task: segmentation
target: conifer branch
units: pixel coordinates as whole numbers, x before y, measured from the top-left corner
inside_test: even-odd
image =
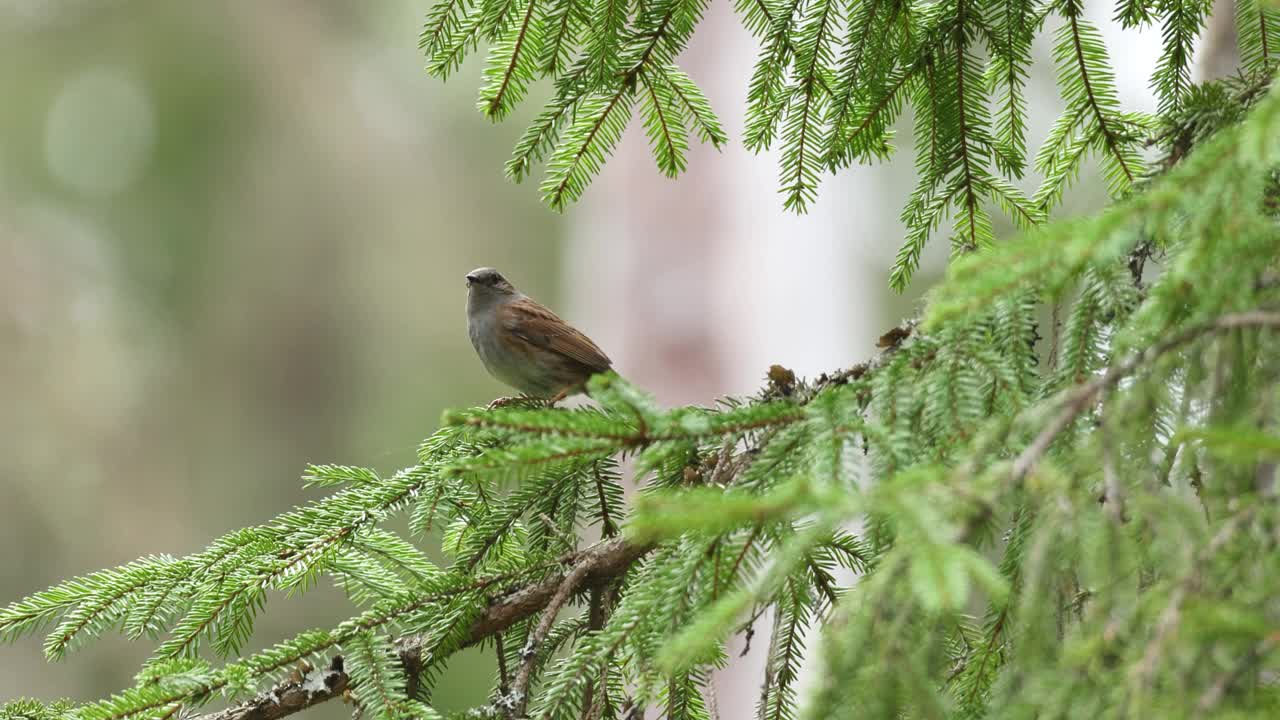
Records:
[[[1130,170],[1123,154],[1119,149],[1117,139],[1108,125],[1105,115],[1100,108],[1097,99],[1086,63],[1080,35],[1080,30],[1077,18],[1077,13],[1068,13],[1071,30],[1075,56],[1088,101],[1109,150],[1121,167],[1128,181],[1132,183],[1134,179],[1134,175]]]
[[[670,124],[663,109],[662,105],[655,92],[651,81],[642,73],[640,77],[647,91],[655,109],[655,114],[660,121],[660,125],[662,141],[668,149],[667,152],[673,156],[679,154],[671,135]]]
[[[833,110],[831,123],[834,133],[839,134],[852,108],[867,47],[873,36],[872,29],[881,6],[881,0],[867,0],[865,24],[851,22],[848,29],[851,39],[843,64],[842,75],[845,79],[839,91]],[[893,10],[896,15],[901,6],[894,4]],[[892,25],[892,17],[888,24]]]
[[[516,73],[521,56],[539,0],[527,0],[525,12],[513,45],[510,59],[502,76],[498,89],[487,103],[486,114],[491,117],[498,117],[504,112],[503,98],[509,88]]]
[[[881,92],[879,97],[863,116],[862,122],[839,141],[845,146],[850,145],[869,129],[876,126],[886,111],[890,109],[898,98],[898,94],[908,82],[914,78],[920,67],[928,65],[929,61],[928,50],[924,50],[920,60],[906,68],[897,72],[897,77]]]
[[[1247,651],[1218,676],[1197,702],[1195,719],[1209,717],[1222,701],[1229,687],[1250,669],[1255,667],[1280,644],[1280,630],[1268,635]]]
[[[547,203],[555,209],[563,209],[570,196],[576,197],[581,191],[581,186],[575,189],[575,185],[584,182],[580,177],[592,152],[597,150],[596,139],[607,126],[620,101],[629,94],[629,85],[624,82],[618,86],[594,121],[590,123],[584,138],[578,143],[578,147],[557,171],[560,179],[549,178],[553,181],[546,193]]]
[[[1199,581],[1201,568],[1234,537],[1242,523],[1254,512],[1253,508],[1247,508],[1226,520],[1219,530],[1199,553],[1192,564],[1192,569],[1176,583],[1168,602],[1160,614],[1151,639],[1144,650],[1139,663],[1133,670],[1131,680],[1135,694],[1143,692],[1153,676],[1166,643],[1177,627],[1184,603]]]
[[[550,631],[559,613],[572,594],[576,592],[586,576],[593,569],[590,561],[583,561],[576,565],[564,578],[542,612],[542,617],[526,645],[520,651],[523,661],[518,671],[512,687],[510,702],[513,707],[512,717],[523,718],[528,704],[528,689],[540,647]]]
[[[767,142],[785,118],[784,178],[808,182],[818,166],[889,155],[893,120],[911,103],[918,183],[902,216],[909,231],[890,282],[907,283],[927,239],[950,213],[956,247],[993,246],[958,258],[927,304],[927,319],[885,332],[872,360],[808,381],[776,365],[759,394],[703,407],[667,408],[611,372],[591,378],[587,390],[598,409],[511,408],[453,413],[418,449],[418,463],[391,477],[339,464],[308,467],[306,485],[342,489],[259,526],[229,533],[189,558],[154,557],[71,580],[0,609],[0,636],[7,640],[45,629],[51,657],[114,628],[131,638],[170,634],[130,689],[84,705],[12,703],[0,707],[0,720],[134,720],[177,717],[212,702],[241,700],[306,661],[320,664],[205,720],[283,716],[342,695],[372,720],[439,719],[425,703],[449,657],[468,644],[498,648],[495,712],[559,720],[635,717],[656,708],[673,720],[714,716],[705,684],[733,632],[748,634],[766,608],[775,612],[758,715],[790,720],[798,705],[794,677],[810,627],[820,625],[826,673],[810,701],[815,715],[843,719],[852,706],[866,720],[1060,715],[1062,698],[1102,703],[1126,696],[1125,713],[1193,720],[1209,711],[1248,715],[1274,700],[1258,680],[1275,647],[1275,524],[1274,489],[1257,472],[1280,456],[1274,405],[1280,373],[1280,286],[1276,280],[1280,99],[1263,67],[1277,18],[1251,0],[1240,0],[1241,49],[1249,75],[1201,85],[1186,84],[1186,52],[1201,10],[1198,0],[1122,0],[1123,23],[1166,25],[1165,58],[1153,79],[1163,102],[1157,120],[1121,111],[1103,40],[1073,4],[999,0],[941,2],[738,0],[746,25],[765,45],[751,88],[748,143]],[[724,136],[704,96],[674,62],[705,8],[704,0],[457,0],[429,16],[430,65],[444,73],[482,38],[491,43],[480,109],[503,115],[537,77],[553,76],[553,98],[520,142],[509,168],[517,179],[549,152],[546,191],[579,196],[639,108],[661,170],[682,170],[690,129],[717,146]],[[1052,50],[1066,107],[1035,161],[1047,178],[1033,205],[1014,183],[1026,158],[1020,81],[1030,62],[1030,39],[1049,10],[1065,16]],[[268,594],[303,591],[323,581],[335,583],[359,609],[332,629],[311,630],[215,669],[198,643],[223,656],[239,655]],[[1090,152],[1100,156],[1116,205],[1108,211],[997,243],[983,201],[997,204],[1020,228],[1041,224]],[[415,536],[440,526],[446,567],[382,524],[403,510]],[[641,500],[626,508],[617,465],[634,459]],[[1146,177],[1136,138],[1154,133],[1165,155]],[[1242,509],[1259,517],[1225,544],[1217,540]],[[1046,305],[1054,307],[1054,341],[1046,349],[1038,331]],[[1099,677],[1063,672],[1096,661],[1114,669]],[[839,530],[853,520],[865,521],[865,539]],[[838,569],[859,575],[857,588],[842,587]],[[983,545],[1005,541],[998,565]],[[597,525],[602,542],[576,551]],[[966,614],[979,603],[989,609],[981,622]]]
[[[592,470],[592,476],[597,493],[597,500],[599,504],[602,536],[606,539],[611,539],[617,534],[618,528],[612,519],[606,494],[604,481],[600,473],[598,463],[593,463]]]
[[[350,679],[345,671],[342,656],[335,656],[326,668],[310,670],[300,678],[288,680],[244,703],[216,712],[200,716],[197,720],[274,720],[291,715],[328,700],[342,696],[349,686]]]
[[[1009,609],[1006,605],[1000,612],[983,648],[976,674],[980,677],[986,668],[987,664],[994,656],[1000,643],[1000,638],[1008,618]],[[976,683],[971,690],[966,702],[971,704],[976,701],[979,687]],[[952,673],[957,676],[968,662],[967,656],[965,664]]]
[[[1256,310],[1247,312],[1224,315],[1212,321],[1190,327],[1110,367],[1106,372],[1090,381],[1074,388],[1058,403],[1061,409],[1017,458],[1010,469],[1013,482],[1020,482],[1045,454],[1055,439],[1089,408],[1100,394],[1137,370],[1162,356],[1206,335],[1236,328],[1280,328],[1280,313]]]
[[[624,539],[614,539],[575,554],[565,562],[571,567],[567,573],[555,574],[500,596],[469,625],[463,640],[463,647],[476,644],[547,608],[559,598],[562,606],[568,595],[560,593],[571,577],[575,587],[600,585],[622,575],[650,551],[651,546],[634,544]],[[351,682],[340,656],[335,656],[326,669],[310,671],[302,680],[291,679],[280,683],[249,701],[225,710],[201,716],[198,720],[275,720],[341,696]],[[402,665],[409,667],[421,664],[424,652],[431,650],[428,639],[417,636],[403,638],[396,643]]]
[[[974,178],[969,149],[969,131],[966,119],[966,101],[965,82],[966,48],[964,0],[960,0],[957,6],[958,17],[955,29],[957,93],[958,136],[960,148],[959,152],[963,171],[963,188],[967,222],[969,231],[969,250],[975,250],[979,247],[975,222],[977,210],[977,204],[974,186]]]

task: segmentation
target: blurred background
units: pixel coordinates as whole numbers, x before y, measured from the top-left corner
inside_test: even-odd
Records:
[[[724,2],[716,2],[683,62],[710,97],[735,141],[722,152],[696,147],[688,174],[674,182],[657,174],[637,122],[581,204],[561,218],[540,205],[536,185],[505,182],[501,163],[539,104],[539,92],[508,122],[494,127],[473,109],[481,64],[473,58],[448,85],[426,76],[416,39],[430,0],[342,1],[0,0],[0,390],[0,604],[61,580],[151,553],[187,554],[228,530],[262,522],[311,497],[296,479],[308,462],[339,462],[391,470],[412,463],[414,449],[448,407],[481,404],[505,392],[475,360],[465,332],[463,274],[489,264],[598,340],[625,375],[653,391],[662,403],[711,403],[718,395],[754,392],[771,362],[811,375],[866,359],[880,333],[910,313],[945,261],[946,239],[932,246],[910,295],[889,292],[886,277],[902,233],[896,218],[913,181],[909,153],[891,165],[853,170],[827,182],[813,211],[801,217],[781,213],[775,157],[748,155],[737,142],[753,45]],[[0,647],[0,701],[22,695],[92,699],[125,687],[150,648],[109,636],[51,667],[42,660],[39,637]],[[274,599],[258,625],[257,646],[349,615],[341,595],[323,588],[299,600]],[[1157,37],[1125,32],[1120,91],[1131,109],[1154,109],[1147,87]],[[454,664],[435,696],[443,710],[483,703],[490,665],[470,654]],[[722,718],[747,717],[756,695],[724,688],[756,683],[760,649],[720,676]],[[1038,142],[1059,107],[1044,37],[1031,90],[1033,142]],[[1099,183],[1083,183],[1069,207],[1082,212],[1103,203]],[[337,718],[350,711],[334,704],[311,715]],[[1112,33],[1109,6],[1092,13]]]

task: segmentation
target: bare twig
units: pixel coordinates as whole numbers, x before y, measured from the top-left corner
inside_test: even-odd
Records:
[[[1056,370],[1058,366],[1058,359],[1060,343],[1062,323],[1060,318],[1061,306],[1061,299],[1055,299],[1051,307],[1050,326],[1050,347],[1047,359],[1047,365],[1050,370]]]
[[[606,589],[601,586],[596,586],[590,589],[587,631],[596,632],[604,628],[609,612],[607,605],[609,599],[606,594]],[[593,681],[588,680],[583,692],[583,707],[590,708],[593,704],[596,693]]]
[[[1100,500],[1104,505],[1104,510],[1117,522],[1121,523],[1126,522],[1125,504],[1123,489],[1116,466],[1114,445],[1110,434],[1107,430],[1105,417],[1100,416],[1099,431],[1099,441],[1101,446],[1104,483],[1104,491]],[[1105,404],[1104,400],[1100,397],[1100,404]]]
[[[777,676],[777,669],[774,662],[776,645],[781,634],[782,615],[780,611],[775,610],[772,621],[769,646],[766,652],[763,682],[761,686],[760,706],[766,709],[762,712],[767,713],[767,704]]]
[[[608,685],[606,680],[608,671],[607,662],[606,666],[601,675],[598,692],[592,691],[592,699],[588,707],[584,720],[599,720],[607,703],[607,691]]]
[[[502,633],[495,634],[495,652],[497,659],[499,674],[499,693],[504,696],[509,694],[509,675],[506,663],[506,659],[504,643]]]
[[[746,555],[751,548],[761,529],[761,525],[757,524],[753,528],[742,549],[736,558],[728,574],[727,582],[732,583]]]
[[[739,626],[737,632],[744,634],[744,640],[743,647],[739,654],[739,657],[745,657],[750,653],[752,640],[755,634],[754,624],[773,605],[765,603],[757,603],[750,617]]]
[[[547,605],[537,626],[525,646],[520,651],[522,661],[510,693],[514,707],[509,716],[516,718],[524,718],[528,699],[528,690],[537,657],[538,650],[553,626],[558,614],[568,600],[583,582],[588,572],[593,569],[591,561],[584,561],[573,569],[562,581]]]
[[[604,538],[613,538],[617,533],[618,529],[611,518],[604,488],[604,481],[599,471],[599,461],[593,462],[592,472],[596,487],[601,511],[601,532]]]
[[[719,453],[715,464],[710,475],[709,484],[714,487],[725,485],[728,477],[731,466],[732,452],[734,445],[734,439],[731,435],[724,442]]]
[[[721,720],[718,705],[718,699],[713,679],[709,677],[706,686],[706,707],[710,720]]]

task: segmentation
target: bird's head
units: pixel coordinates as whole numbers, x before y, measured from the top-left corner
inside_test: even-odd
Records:
[[[500,273],[492,268],[485,267],[476,269],[466,275],[467,287],[472,294],[491,296],[513,295],[517,292],[513,285]]]

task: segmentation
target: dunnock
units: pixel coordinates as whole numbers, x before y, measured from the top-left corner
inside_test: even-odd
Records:
[[[529,396],[546,399],[553,403],[584,390],[585,383],[592,375],[611,369],[611,360],[584,334],[564,322],[550,310],[519,291],[497,271],[491,268],[479,268],[466,275],[468,290],[467,313],[470,339],[485,367],[495,378]],[[498,399],[490,407],[505,404],[509,399]]]

